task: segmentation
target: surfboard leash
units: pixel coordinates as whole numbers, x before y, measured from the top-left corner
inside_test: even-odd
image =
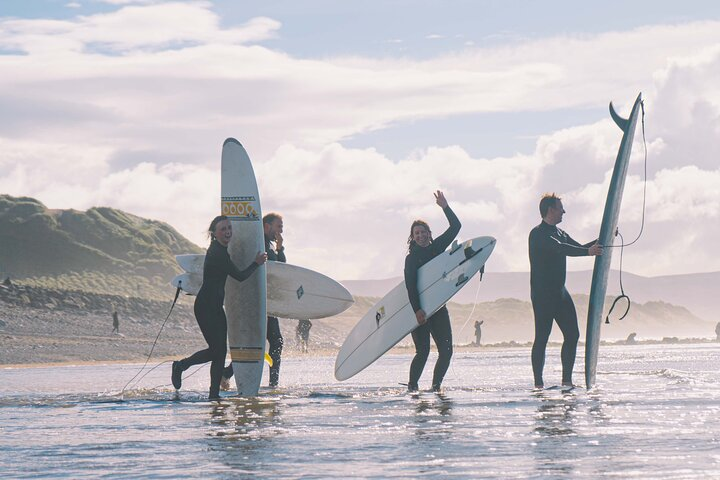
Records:
[[[119,394],[122,396],[129,385],[143,372],[149,361],[152,355],[157,344],[159,338],[175,306],[180,294],[182,282],[179,282],[179,285],[176,290],[172,304],[168,313],[165,319],[162,324],[144,364],[140,370],[128,381]],[[145,374],[150,373],[152,369]],[[138,381],[142,380],[143,376]]]
[[[644,230],[646,206],[647,178],[647,161],[648,155],[645,132],[645,117],[644,102],[642,99],[640,103],[642,113],[641,118],[642,133],[644,150],[644,172],[642,209],[640,230],[636,238],[631,242],[626,244],[622,235],[616,226],[615,236],[619,236],[621,240],[620,245],[613,245],[609,248],[620,248],[619,279],[621,294],[615,298],[610,308],[606,317],[605,323],[610,324],[609,317],[616,305],[621,299],[625,299],[627,302],[626,310],[618,320],[622,320],[628,315],[631,304],[630,298],[625,294],[622,281],[623,266],[622,268],[624,247],[632,245],[638,241],[642,235]]]

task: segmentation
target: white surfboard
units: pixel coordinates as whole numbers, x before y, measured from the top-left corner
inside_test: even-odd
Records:
[[[267,261],[267,313],[271,316],[290,319],[316,319],[329,317],[340,314],[349,308],[354,302],[352,295],[343,285],[324,275],[306,268],[281,262]],[[175,277],[172,281],[173,286],[181,289],[187,294],[196,295],[202,285],[202,273],[186,272]],[[204,263],[204,255],[178,255],[178,262],[183,268],[188,267],[195,270],[198,264],[202,265],[200,258]]]
[[[262,376],[266,339],[266,268],[263,264],[245,281],[239,282],[230,277],[226,280],[225,309],[227,318],[229,347],[238,394],[242,396],[253,396],[258,394]],[[254,260],[258,252],[264,251],[264,239],[260,201],[257,184],[251,162],[243,146],[233,138],[229,138],[223,143],[221,175],[221,214],[228,216],[232,223],[233,233],[228,249],[231,260],[242,270]]]
[[[350,333],[343,344],[335,361],[335,378],[342,381],[350,378],[371,364],[395,345],[418,326],[415,314],[410,303],[405,283],[401,282],[363,316]],[[421,305],[429,317],[449,301],[484,265],[495,247],[496,241],[493,237],[486,236],[472,239],[460,244],[454,243],[450,248],[421,267],[418,272],[418,287]]]

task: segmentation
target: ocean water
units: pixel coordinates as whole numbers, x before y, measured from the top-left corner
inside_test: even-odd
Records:
[[[261,396],[250,400],[229,395],[216,403],[205,400],[209,371],[206,366],[186,379],[178,396],[169,384],[170,363],[162,364],[121,396],[120,390],[142,367],[136,363],[0,369],[0,478],[341,478],[649,478],[653,479],[720,478],[720,344],[676,345],[602,346],[597,388],[533,390],[528,348],[486,349],[455,355],[441,395],[428,392],[408,394],[398,382],[405,382],[410,361],[409,355],[387,355],[357,376],[343,383],[333,380],[334,357],[300,357],[283,359],[280,390],[261,389]],[[558,348],[549,348],[545,376],[548,386],[561,379]],[[428,388],[434,359],[432,354],[420,386]],[[582,380],[582,358],[577,358],[576,381]]]

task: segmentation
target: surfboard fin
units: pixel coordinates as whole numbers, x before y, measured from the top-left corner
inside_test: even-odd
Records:
[[[629,120],[621,117],[616,111],[613,105],[612,100],[609,105],[609,109],[611,117],[621,130],[626,131],[629,124]]]
[[[460,249],[461,245],[460,244],[459,245],[457,240],[454,240],[451,246],[450,251],[450,255],[453,255],[456,251]]]
[[[474,250],[469,246],[464,249],[464,254],[467,261],[479,253],[484,249],[482,248],[476,251]]]

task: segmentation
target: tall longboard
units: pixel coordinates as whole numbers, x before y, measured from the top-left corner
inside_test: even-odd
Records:
[[[350,378],[371,364],[411,332],[418,326],[415,314],[410,303],[405,283],[401,282],[363,316],[350,333],[341,347],[335,362],[335,378],[342,381]],[[421,306],[429,317],[436,312],[460,290],[485,264],[496,244],[495,238],[486,236],[472,239],[460,244],[454,243],[450,248],[421,267],[418,272],[418,284]]]
[[[316,319],[334,316],[348,309],[354,302],[352,295],[343,285],[329,277],[309,269],[281,262],[267,261],[267,315],[290,319]],[[186,272],[175,277],[171,282],[173,286],[181,288],[187,294],[196,295],[202,285],[202,268],[205,256],[201,254],[176,255],[179,264]]]
[[[261,381],[266,339],[266,268],[263,264],[249,278],[240,283],[229,276],[226,283],[225,308],[228,324],[228,340],[238,394],[242,396],[257,396]],[[229,138],[223,143],[221,174],[221,212],[231,220],[233,234],[228,249],[232,262],[242,269],[255,260],[257,252],[264,251],[264,239],[261,208],[256,179],[249,156],[241,144],[235,138]]]
[[[628,120],[619,116],[610,102],[609,108],[612,119],[623,132],[610,183],[598,241],[600,245],[611,247],[613,244],[618,221],[626,176],[637,122],[642,100],[640,93],[634,104]],[[585,370],[586,388],[591,388],[595,383],[603,310],[612,255],[612,248],[605,248],[602,255],[595,258],[589,301],[586,334],[585,359]]]

